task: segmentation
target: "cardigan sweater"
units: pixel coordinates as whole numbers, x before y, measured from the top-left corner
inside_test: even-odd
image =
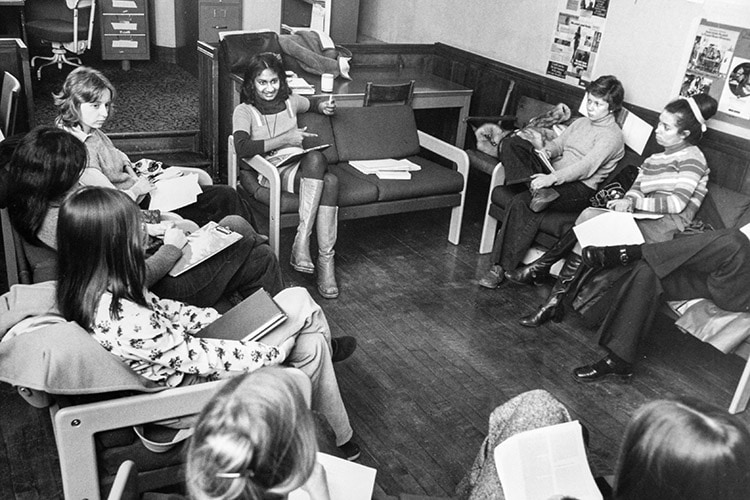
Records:
[[[79,128],[61,127],[83,142],[87,150],[87,165],[80,179],[82,185],[102,185],[96,179],[102,174],[119,190],[127,190],[135,184],[137,178],[132,170],[132,165],[126,154],[115,147],[111,140],[101,130],[93,129],[87,134]]]
[[[603,118],[593,121],[585,116],[576,120],[562,132],[560,136],[545,144],[544,150],[551,160],[557,180],[556,185],[575,181],[580,181],[592,189],[596,189],[599,185],[615,167],[617,163],[624,155],[624,141],[622,133],[612,114],[608,114]]]
[[[676,146],[668,147],[662,152],[650,156],[643,163],[639,174],[625,196],[632,201],[634,210],[666,214],[679,214],[688,221],[693,219],[706,195],[708,187],[709,169],[702,151],[696,146],[688,143],[683,143]]]

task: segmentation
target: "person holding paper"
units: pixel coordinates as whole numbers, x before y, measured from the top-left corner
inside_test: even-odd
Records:
[[[276,300],[288,318],[272,331],[279,345],[268,345],[260,342],[196,337],[202,329],[221,316],[215,309],[195,307],[178,301],[160,298],[145,287],[144,233],[138,208],[127,195],[115,189],[88,186],[76,191],[66,197],[60,208],[57,228],[59,277],[56,291],[58,312],[67,320],[76,322],[109,352],[120,359],[138,374],[163,386],[170,387],[232,377],[266,366],[284,362],[301,370],[310,378],[313,388],[312,408],[325,415],[335,432],[337,445],[352,456],[359,454],[357,445],[350,442],[353,432],[341,396],[332,363],[333,348],[329,326],[323,312],[304,288],[289,288],[275,295]]]
[[[703,94],[690,98],[679,98],[668,103],[660,114],[655,133],[656,142],[664,148],[663,152],[650,155],[643,163],[633,184],[621,199],[610,200],[606,208],[619,212],[660,214],[658,219],[636,219],[635,222],[646,243],[651,243],[670,240],[692,222],[706,195],[709,173],[705,157],[697,145],[706,129],[706,121],[717,112],[717,103],[712,97]],[[577,240],[574,229],[563,235],[551,249],[529,265],[504,273],[505,278],[513,282],[529,284],[548,276],[550,267],[559,259],[568,256],[547,301],[534,313],[520,319],[522,326],[536,327],[551,319],[561,320],[564,310],[564,301],[569,292],[578,288],[593,271],[583,264],[580,257],[581,247]],[[586,208],[576,220],[576,226],[606,213],[604,209]],[[615,243],[625,243],[621,238]]]
[[[680,499],[703,500],[739,500],[745,498],[750,484],[750,432],[740,419],[703,402],[689,399],[656,400],[643,405],[635,411],[627,425],[619,450],[612,495],[612,500],[676,500]],[[523,432],[570,421],[571,416],[563,404],[545,390],[534,390],[518,395],[494,410],[489,419],[489,431],[470,471],[459,484],[455,496],[460,500],[513,500],[512,492],[504,490],[499,478],[493,452],[498,445],[513,436],[520,436]],[[560,491],[559,496],[570,492]]]
[[[124,191],[139,203],[156,187],[147,178],[137,175],[127,155],[115,147],[110,139],[101,130],[109,116],[116,94],[112,84],[100,71],[83,66],[73,70],[67,77],[60,92],[53,97],[59,112],[54,124],[75,136],[85,144],[88,152],[87,167],[80,179],[81,184],[111,187]],[[229,186],[208,184],[195,188],[201,191],[195,203],[172,210],[187,219],[194,221],[200,226],[212,220],[216,222],[226,215],[240,215],[248,221],[250,217],[237,192]],[[201,176],[208,175],[201,171]],[[186,171],[191,169],[181,168]]]
[[[25,251],[32,270],[32,281],[37,282],[57,279],[57,228],[59,208],[64,197],[80,187],[79,180],[86,166],[87,152],[85,146],[75,137],[59,128],[42,126],[32,130],[20,140],[8,164],[8,209],[12,224],[23,239]],[[244,236],[237,243],[177,277],[168,276],[168,272],[181,257],[185,239],[184,230],[197,230],[195,223],[185,220],[169,221],[170,227],[161,229],[159,236],[165,243],[154,250],[146,260],[146,285],[159,295],[200,306],[213,306],[225,310],[231,306],[230,299],[235,293],[245,298],[262,286],[272,295],[285,288],[278,260],[265,239],[243,218],[235,215],[222,218],[220,224]],[[149,230],[158,225],[146,224]],[[113,229],[108,227],[107,234]]]
[[[233,115],[233,135],[236,152],[239,157],[248,158],[257,155],[269,156],[280,150],[300,151],[306,137],[317,137],[314,132],[298,127],[296,115],[312,110],[325,115],[333,115],[337,106],[331,95],[327,100],[309,100],[290,91],[283,66],[278,54],[266,52],[254,56],[248,64],[240,96],[241,102],[235,109]],[[319,151],[310,151],[303,156],[301,160],[279,167],[282,189],[291,193],[297,193],[299,198],[299,222],[291,253],[291,266],[298,272],[312,274],[317,269],[310,254],[310,237],[315,223],[318,243],[317,280],[319,293],[325,298],[331,299],[339,296],[339,289],[335,279],[334,258],[334,247],[337,235],[338,201],[338,179],[328,168],[327,158]],[[239,174],[240,182],[247,191],[253,195],[268,182],[243,162]]]
[[[505,185],[518,185],[519,192],[506,208],[503,222],[495,238],[490,269],[479,281],[480,286],[493,289],[502,284],[504,270],[512,270],[517,267],[532,244],[547,208],[561,212],[579,212],[587,207],[598,186],[615,167],[624,154],[624,141],[622,133],[615,120],[615,113],[621,109],[625,89],[616,77],[608,75],[598,78],[589,84],[586,95],[586,116],[577,119],[554,140],[545,141],[542,135],[533,131],[524,132],[504,140],[500,157],[505,173]],[[539,156],[551,162],[551,173]]]
[[[271,497],[284,498],[298,488],[304,489],[311,500],[329,500],[328,478],[321,464],[315,461],[318,446],[314,416],[309,409],[310,391],[309,382],[296,376],[293,371],[276,368],[263,368],[250,374],[238,377],[228,383],[208,402],[199,415],[187,454],[186,476],[188,493],[195,500],[223,499],[260,500]]]
[[[631,378],[639,344],[643,338],[651,333],[654,318],[663,301],[705,298],[712,300],[716,306],[727,311],[750,313],[750,242],[741,229],[732,228],[712,231],[652,244],[606,247],[587,247],[583,249],[583,260],[588,266],[597,269],[626,265],[635,263],[599,329],[599,344],[607,350],[607,355],[598,362],[576,368],[573,374],[578,381],[589,382],[612,376],[627,379]]]

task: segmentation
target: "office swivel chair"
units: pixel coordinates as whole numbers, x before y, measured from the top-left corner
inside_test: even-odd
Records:
[[[37,78],[41,80],[41,72],[44,67],[56,64],[60,70],[64,64],[75,66],[83,65],[78,55],[91,48],[95,7],[95,0],[65,0],[65,2],[53,0],[36,0],[26,4],[26,29],[29,36],[34,37],[52,46],[52,56],[34,56],[31,61],[32,67],[35,66],[37,60],[48,61],[37,68]],[[75,53],[75,57],[68,57],[67,52]]]

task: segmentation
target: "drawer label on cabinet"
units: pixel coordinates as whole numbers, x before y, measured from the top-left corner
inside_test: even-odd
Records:
[[[112,47],[115,48],[138,48],[139,44],[137,40],[113,40],[112,43]]]
[[[132,31],[137,30],[137,23],[130,22],[124,21],[126,22],[113,22],[111,23],[114,30],[123,31]]]
[[[136,8],[137,6],[136,2],[133,0],[112,0],[112,6],[115,8],[124,8],[122,9],[131,8]]]

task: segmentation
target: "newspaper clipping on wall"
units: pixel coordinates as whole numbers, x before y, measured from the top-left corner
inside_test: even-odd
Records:
[[[547,65],[546,74],[559,78],[567,82],[583,86],[592,80],[605,25],[610,0],[559,0],[558,20],[553,34],[549,59]]]
[[[702,93],[707,93],[716,99],[719,105],[715,119],[746,128],[750,126],[750,28],[740,28],[711,22],[703,19],[700,23],[695,37],[686,70],[681,82],[680,95],[687,97]]]

